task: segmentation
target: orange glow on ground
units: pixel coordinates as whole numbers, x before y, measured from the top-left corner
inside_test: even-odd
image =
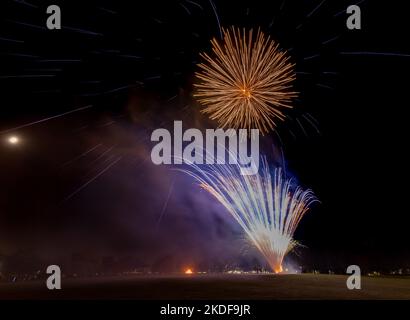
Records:
[[[193,274],[193,273],[192,269],[188,268],[189,269],[186,269],[184,273],[187,274]]]
[[[283,269],[281,265],[280,266],[275,268],[274,271],[276,273],[280,273],[284,270]]]

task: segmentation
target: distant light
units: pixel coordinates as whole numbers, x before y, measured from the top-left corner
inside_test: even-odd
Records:
[[[20,140],[19,139],[17,136],[12,136],[8,138],[8,142],[13,145],[14,145],[18,144]]]
[[[185,270],[185,274],[193,274],[193,271],[189,268]]]

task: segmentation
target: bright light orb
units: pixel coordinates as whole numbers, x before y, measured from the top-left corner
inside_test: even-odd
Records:
[[[185,274],[193,274],[193,273],[192,269],[189,268],[185,270]]]
[[[20,141],[18,137],[14,136],[10,136],[8,139],[9,144],[14,145],[18,144]]]

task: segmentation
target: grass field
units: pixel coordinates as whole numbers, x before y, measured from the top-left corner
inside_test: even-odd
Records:
[[[62,290],[47,290],[45,282],[32,282],[0,283],[0,299],[159,299],[163,300],[190,299],[327,299],[410,299],[410,278],[400,277],[393,278],[387,277],[362,277],[362,290],[348,290],[346,286],[347,276],[337,275],[316,275],[310,274],[288,275],[240,275],[211,274],[207,275],[166,275],[130,276],[84,279],[62,279]]]

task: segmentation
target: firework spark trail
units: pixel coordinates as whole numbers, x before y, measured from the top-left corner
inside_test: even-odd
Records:
[[[203,10],[203,8],[200,4],[193,1],[187,0],[185,1],[189,3],[190,3],[196,6],[202,10]]]
[[[168,203],[170,199],[171,195],[173,191],[174,185],[175,180],[173,180],[171,184],[165,201],[160,214],[159,218],[157,222],[156,228],[158,229],[159,226],[165,213],[168,206]]]
[[[63,29],[78,33],[87,35],[96,36],[103,36],[103,34],[88,30],[79,28],[64,26]]]
[[[69,200],[85,188],[99,177],[109,170],[112,167],[122,159],[121,155],[120,157],[117,158],[106,167],[102,170],[96,175],[81,186],[78,188],[64,199],[63,202],[65,202]]]
[[[343,14],[346,14],[346,9],[339,11],[338,13],[334,14],[334,17],[337,17]],[[367,0],[362,0],[358,2],[353,5],[358,5],[366,1]]]
[[[90,125],[85,125],[79,128],[75,128],[77,129],[72,130],[72,133],[77,133],[82,131],[88,128],[89,126]]]
[[[317,10],[319,10],[320,7],[324,4],[326,0],[323,0],[320,4],[311,11],[307,16],[308,18],[312,16]]]
[[[306,115],[313,121],[317,124],[319,124],[319,121],[309,113],[307,112],[306,111]]]
[[[332,90],[333,90],[333,88],[329,86],[319,83],[316,83],[316,86],[327,89]]]
[[[280,167],[284,168],[284,175],[285,179],[287,178],[286,175],[286,165],[285,161],[284,152],[282,147],[280,147],[281,152],[281,156],[282,166]]]
[[[239,165],[229,165],[225,166],[211,165],[206,171],[194,164],[190,164],[191,170],[180,170],[193,177],[199,182],[201,187],[205,189],[220,202],[240,225],[251,242],[261,253],[275,272],[281,272],[283,259],[285,255],[293,249],[298,243],[292,237],[302,218],[308,210],[311,204],[317,200],[311,190],[303,190],[291,179],[285,178],[280,168],[275,169],[273,176],[265,158],[263,159],[259,175],[241,175]]]
[[[100,165],[100,167],[106,163],[110,162],[114,157],[115,159],[115,154],[112,154],[110,155],[96,166],[89,171],[92,172],[96,170]]]
[[[0,40],[3,41],[17,43],[24,43],[24,41],[22,40],[12,39],[0,37]]]
[[[39,8],[39,7],[35,5],[22,0],[14,0],[14,2],[24,5],[25,5],[32,8]]]
[[[117,56],[121,58],[132,59],[139,60],[143,58],[140,56],[133,55],[129,54],[123,54],[121,55]]]
[[[315,129],[318,134],[320,134],[320,131],[315,123],[305,114],[301,116]]]
[[[64,70],[61,68],[28,68],[24,70],[27,70],[25,71],[37,72],[41,72],[45,71],[52,72],[60,72]]]
[[[283,0],[281,4],[279,9],[280,13],[281,13],[285,5],[286,1],[287,0]],[[275,22],[275,19],[278,17],[274,16],[269,24],[269,28],[273,28],[272,27]]]
[[[84,152],[70,160],[62,164],[62,167],[65,167],[71,164],[85,156],[101,146],[103,145],[100,143],[98,144]]]
[[[298,118],[294,119],[296,120],[302,130],[302,131],[307,138],[308,136],[308,135],[300,120]]]
[[[319,10],[322,5],[323,5],[326,0],[322,0],[324,1],[320,2],[318,6],[314,8],[311,12],[306,15],[306,18],[310,18],[315,12]],[[298,30],[302,28],[300,27],[302,27],[304,23],[303,22],[299,24],[296,28]]]
[[[220,36],[222,39],[222,30],[219,17],[217,12],[216,7],[213,1],[211,0],[209,0],[209,2],[211,5],[215,15],[218,25]]]
[[[116,123],[117,122],[113,120],[108,122],[107,122],[96,127],[102,128],[100,127],[105,127],[110,126]]]
[[[280,136],[277,131],[274,131],[274,133],[278,139],[278,141],[281,147],[283,144],[283,142]]]
[[[332,42],[340,38],[340,36],[337,36],[333,37],[329,39],[322,42],[322,45],[327,45],[327,44]]]
[[[113,150],[114,146],[114,145],[112,146],[103,152],[95,159],[89,164],[90,166],[94,164],[100,160],[100,159]]]
[[[191,13],[188,8],[181,3],[178,4],[186,11],[188,15],[191,15]]]
[[[221,127],[238,129],[243,128],[249,129],[256,128],[265,134],[276,127],[275,119],[285,120],[285,116],[281,108],[292,108],[290,101],[298,95],[290,89],[296,77],[293,64],[289,62],[289,57],[283,52],[279,50],[279,45],[258,30],[256,38],[252,29],[248,32],[233,28],[229,30],[223,30],[223,40],[220,44],[215,38],[211,42],[213,47],[214,59],[205,53],[200,56],[206,61],[197,65],[201,70],[195,74],[201,83],[195,84],[196,91],[194,95],[205,108],[201,111],[209,115],[212,120],[217,120]]]
[[[88,105],[83,107],[68,111],[64,113],[59,114],[54,116],[49,117],[36,121],[32,122],[16,127],[2,131],[0,131],[0,134],[4,134],[9,132],[14,131],[31,126],[38,124],[43,123],[47,121],[65,116],[70,114],[88,109],[93,107],[93,105]]]
[[[285,5],[286,1],[287,0],[283,0],[281,6],[280,7],[280,11],[282,11]]]
[[[136,84],[132,84],[114,88],[112,89],[100,92],[90,93],[83,93],[79,96],[90,97],[102,95],[111,94],[119,92],[123,90],[129,89],[134,87],[141,86],[143,82],[137,81],[136,80]]]
[[[52,75],[46,74],[48,75],[43,74],[45,75],[14,75],[0,76],[0,79],[5,79],[20,78],[24,79],[35,78],[51,78],[56,76],[57,75]]]
[[[118,14],[117,12],[110,9],[108,9],[103,7],[99,7],[98,9],[105,12],[112,14]]]
[[[308,60],[314,59],[315,58],[320,57],[320,54],[316,54],[303,58],[305,61]]]

